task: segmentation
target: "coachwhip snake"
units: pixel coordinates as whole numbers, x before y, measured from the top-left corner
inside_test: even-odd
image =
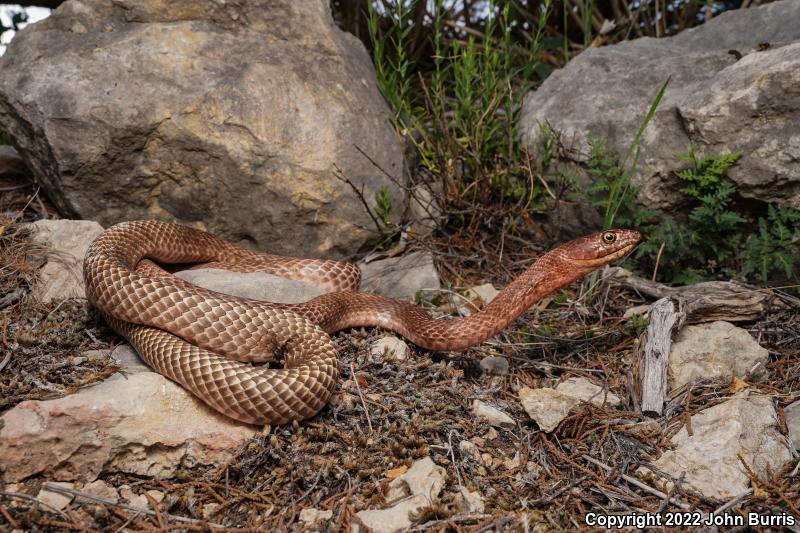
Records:
[[[249,423],[279,424],[311,417],[325,405],[334,389],[339,372],[336,349],[328,334],[348,327],[375,326],[392,330],[428,350],[459,350],[479,343],[500,331],[540,298],[629,252],[639,240],[639,233],[629,230],[612,230],[577,239],[546,253],[478,313],[461,319],[435,320],[412,304],[356,291],[361,275],[356,265],[339,261],[283,258],[249,251],[202,231],[175,224],[153,221],[132,221],[113,226],[100,235],[88,249],[83,267],[88,297],[115,331],[128,339],[143,359],[156,371],[178,383],[225,416]],[[195,263],[242,272],[261,271],[293,279],[302,279],[331,292],[301,304],[275,304],[225,295],[192,285],[160,269],[150,260],[165,263]],[[273,359],[277,354],[283,357],[283,369],[251,364]]]

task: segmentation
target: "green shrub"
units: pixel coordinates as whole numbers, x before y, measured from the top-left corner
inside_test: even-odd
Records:
[[[685,185],[679,190],[685,197],[687,214],[679,217],[667,216],[637,206],[634,200],[639,191],[631,185],[619,198],[619,209],[616,215],[617,225],[641,228],[647,238],[631,257],[629,266],[640,273],[649,275],[656,270],[660,281],[685,284],[711,279],[738,279],[768,283],[780,276],[797,281],[799,272],[794,260],[800,241],[800,211],[768,205],[766,217],[743,211],[737,204],[738,198],[735,187],[724,175],[742,157],[741,153],[722,154],[713,156],[698,156],[692,147],[689,152],[676,155],[677,159],[687,163],[687,167],[676,172],[676,177]],[[592,137],[589,142],[590,150],[586,170],[592,182],[588,187],[575,189],[602,213],[609,204],[613,184],[619,182],[624,172],[619,155],[612,151],[603,140]]]

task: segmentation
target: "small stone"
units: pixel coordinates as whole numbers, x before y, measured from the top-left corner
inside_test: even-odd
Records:
[[[483,436],[486,441],[492,441],[498,438],[499,435],[497,431],[494,427],[489,427],[485,434]]]
[[[479,462],[481,458],[480,452],[478,446],[472,442],[466,440],[462,440],[459,444],[459,450],[464,458],[471,460],[475,462]]]
[[[354,409],[358,402],[358,399],[355,395],[345,392],[340,391],[333,394],[329,402],[330,406],[337,409],[350,410]]]
[[[601,407],[604,405],[617,405],[621,403],[619,397],[612,393],[607,391],[584,378],[580,377],[574,377],[566,380],[558,385],[555,390],[565,395],[581,401],[590,402]]]
[[[93,362],[98,361],[104,360],[110,356],[110,350],[102,349],[96,350],[88,350],[81,353],[81,357],[85,357],[87,361]]]
[[[374,342],[370,348],[370,355],[378,360],[399,361],[403,361],[407,360],[410,352],[408,345],[402,340],[394,336],[385,336]]]
[[[482,463],[487,467],[491,467],[494,463],[494,459],[492,455],[488,453],[482,453],[481,456]]]
[[[623,315],[623,319],[630,319],[634,316],[638,315],[643,316],[650,312],[651,304],[643,304],[626,309]]]
[[[407,472],[391,481],[386,497],[386,502],[398,502],[394,505],[384,510],[367,510],[358,512],[357,516],[370,530],[376,533],[392,533],[405,530],[412,525],[410,515],[430,505],[439,495],[444,486],[446,471],[442,467],[435,465],[429,456],[414,462]],[[354,527],[353,531],[360,531],[359,527]]]
[[[483,513],[485,509],[485,504],[483,498],[479,492],[475,491],[470,491],[465,487],[460,487],[459,492],[455,499],[456,506],[463,512],[468,514],[473,513]]]
[[[491,356],[485,356],[480,362],[480,366],[484,372],[497,375],[506,375],[509,371],[509,362],[505,357]]]
[[[144,495],[135,494],[132,490],[129,485],[124,485],[119,488],[120,496],[127,501],[130,506],[145,510],[149,510],[149,503]]]
[[[326,521],[331,519],[334,513],[330,510],[321,510],[314,508],[307,508],[302,510],[299,514],[299,521],[308,524],[313,524],[319,521],[326,520]]]
[[[518,468],[521,464],[521,458],[519,452],[515,452],[515,455],[511,458],[506,459],[503,463],[504,467],[508,470]]]
[[[493,301],[496,296],[500,293],[491,283],[488,283],[477,286],[471,287],[471,291],[482,301],[483,305],[487,305]]]
[[[214,502],[204,504],[201,511],[203,519],[208,520],[212,519],[216,512],[221,508],[221,504]]]
[[[800,451],[800,400],[799,400],[787,406],[784,410],[784,416],[788,431],[789,436],[796,450]]]
[[[554,430],[563,419],[567,416],[569,411],[580,401],[550,388],[546,388],[532,389],[528,387],[523,387],[519,392],[519,396],[523,407],[527,413],[539,426],[544,431],[548,433]]]
[[[74,357],[70,358],[70,364],[73,366],[77,366],[89,360],[88,359],[87,357],[79,356]]]
[[[485,420],[490,424],[498,426],[505,425],[514,425],[515,423],[513,419],[509,415],[497,408],[489,405],[477,399],[472,403],[472,413],[476,416]]]
[[[115,501],[118,499],[119,495],[115,488],[102,480],[98,479],[84,486],[82,490],[85,492],[101,498]]]
[[[395,533],[407,530],[412,524],[410,516],[430,505],[430,500],[426,497],[422,495],[418,495],[406,499],[389,508],[381,510],[364,510],[355,514],[371,533]],[[354,524],[353,531],[363,532],[364,530],[360,526]]]
[[[425,457],[414,462],[407,472],[391,481],[386,498],[387,501],[392,501],[410,495],[423,495],[430,498],[438,496],[444,486],[445,478],[445,469],[435,464],[430,457]]]
[[[53,509],[60,510],[64,509],[73,499],[75,497],[59,492],[51,491],[45,488],[42,488],[37,495],[37,499],[45,505],[44,509],[49,511]],[[74,483],[60,482],[50,482],[50,485],[57,486],[70,489],[74,489]]]
[[[711,323],[687,326],[682,329],[671,348],[668,365],[669,374],[672,379],[672,387],[676,388],[700,379],[707,379],[729,381],[731,376],[744,377],[753,370],[756,375],[761,375],[769,356],[768,350],[760,346],[747,331],[727,322],[719,321]]]
[[[149,490],[144,493],[149,496],[157,503],[161,503],[166,495],[162,492],[157,490]]]

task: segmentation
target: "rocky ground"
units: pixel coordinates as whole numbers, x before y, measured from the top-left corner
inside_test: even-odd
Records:
[[[211,412],[179,387],[147,369],[84,301],[76,273],[82,251],[99,229],[94,223],[43,221],[28,227],[8,219],[2,225],[3,268],[0,329],[0,462],[4,477],[0,497],[0,531],[279,529],[283,530],[452,530],[459,531],[572,529],[586,526],[587,513],[696,518],[713,513],[731,522],[755,512],[765,530],[779,530],[789,516],[800,517],[800,475],[795,447],[800,444],[800,312],[792,295],[773,290],[763,313],[744,322],[713,321],[684,327],[671,348],[670,387],[662,416],[650,417],[641,414],[641,348],[647,326],[647,300],[606,274],[589,293],[586,283],[564,290],[529,310],[509,332],[464,353],[431,353],[417,349],[380,330],[347,331],[334,335],[341,354],[341,383],[331,403],[311,420],[286,426],[260,428],[234,423]],[[413,268],[390,258],[394,294],[413,298],[420,289],[437,287],[436,269],[446,274],[442,289],[422,292],[433,314],[471,313],[493,297],[493,288],[509,281],[505,268],[489,274],[464,270],[440,247],[412,256]],[[252,295],[254,280],[225,277],[226,290]],[[388,275],[376,260],[368,276],[379,290]],[[30,220],[49,214],[45,204],[24,211]],[[521,258],[509,253],[509,265]],[[220,283],[199,276],[200,283]]]

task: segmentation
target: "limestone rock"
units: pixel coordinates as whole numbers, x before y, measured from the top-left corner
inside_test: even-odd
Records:
[[[472,408],[472,413],[477,417],[484,420],[494,426],[515,425],[514,420],[505,412],[495,407],[476,399],[473,401]]]
[[[117,489],[102,480],[99,479],[87,484],[81,489],[82,491],[104,499],[112,500],[116,501],[119,497]]]
[[[83,277],[83,259],[90,244],[104,229],[96,222],[85,220],[40,220],[32,223],[34,241],[51,248],[54,254],[41,269],[39,280],[34,293],[39,300],[46,303],[72,297],[86,298]]]
[[[394,336],[385,336],[375,341],[370,348],[370,353],[373,358],[378,361],[385,360],[403,361],[407,360],[410,352],[408,345],[402,340]]]
[[[425,457],[414,462],[410,468],[402,475],[392,480],[386,498],[388,502],[409,495],[422,495],[432,499],[438,496],[444,486],[445,480],[445,469],[434,464],[430,457]]]
[[[168,3],[96,0],[66,2],[46,19],[19,32],[0,61],[0,120],[36,179],[64,215],[96,220],[105,226],[124,220],[153,218],[190,223],[230,240],[285,255],[343,256],[353,253],[371,239],[372,222],[354,191],[333,176],[337,166],[372,205],[380,187],[390,192],[393,222],[399,221],[403,200],[404,166],[404,144],[387,119],[391,112],[377,88],[371,59],[358,39],[336,28],[327,1],[260,0],[244,2],[175,0]],[[377,172],[370,159],[393,178]]]
[[[305,508],[299,514],[299,521],[306,524],[312,525],[317,522],[330,520],[334,513],[330,510],[321,510],[313,508]]]
[[[491,356],[485,356],[480,362],[481,369],[489,374],[502,375],[508,374],[509,370],[509,362],[505,357]]]
[[[324,293],[322,289],[302,281],[288,279],[260,272],[246,273],[234,272],[211,268],[196,268],[177,272],[176,276],[199,286],[212,290],[235,296],[279,303],[301,303],[312,299]]]
[[[391,507],[381,510],[367,510],[358,512],[357,517],[372,531],[379,533],[392,533],[404,530],[411,526],[410,514],[415,513],[434,502],[441,492],[445,483],[445,469],[436,465],[428,456],[417,461],[402,475],[394,479],[390,484],[386,499],[388,503],[394,503]],[[356,531],[360,528],[354,527]]]
[[[475,491],[470,491],[465,487],[460,487],[458,495],[456,496],[455,503],[461,511],[468,514],[473,513],[483,513],[485,509],[485,503],[483,498],[479,492]]]
[[[60,480],[93,481],[101,471],[119,471],[159,478],[171,476],[178,467],[196,464],[220,464],[228,459],[235,449],[255,433],[255,429],[225,418],[208,408],[179,386],[146,368],[128,345],[117,347],[113,355],[121,361],[123,374],[116,374],[104,381],[65,397],[51,400],[23,402],[3,414],[0,432],[0,465],[5,481],[17,481],[36,474],[44,474]]]
[[[74,497],[63,493],[49,490],[43,487],[39,492],[36,497],[41,502],[46,505],[45,509],[48,510],[52,509],[59,510],[63,509],[72,501]],[[51,484],[70,489],[74,489],[74,483],[58,482],[51,482]]]
[[[553,431],[564,418],[568,415],[571,408],[580,401],[554,390],[550,388],[542,388],[532,389],[528,387],[522,387],[519,392],[520,401],[527,414],[537,423],[542,431],[549,432]]]
[[[676,388],[699,379],[730,380],[731,376],[743,377],[747,373],[760,368],[755,374],[763,374],[764,365],[768,362],[769,354],[767,350],[759,345],[748,332],[727,322],[717,322],[688,326],[682,329],[671,349],[668,365],[668,371],[672,381],[672,387]]]
[[[589,151],[588,140],[591,133],[605,139],[620,155],[625,153],[661,84],[670,76],[671,81],[652,122],[644,132],[634,184],[641,187],[639,201],[650,208],[670,209],[683,200],[672,172],[685,166],[674,158],[674,154],[687,151],[693,143],[699,153],[716,154],[741,150],[743,157],[729,173],[741,195],[800,209],[800,138],[797,127],[800,116],[800,94],[794,89],[800,82],[800,2],[785,0],[750,9],[728,11],[699,27],[684,31],[675,36],[659,39],[643,38],[610,46],[586,49],[564,68],[556,71],[536,90],[526,96],[520,121],[523,139],[531,153],[541,156],[545,134],[541,126],[547,121],[570,150],[565,165],[583,162]],[[769,42],[769,48],[759,51],[759,43]],[[731,49],[744,55],[738,61]]]
[[[784,415],[788,430],[789,436],[795,448],[800,451],[800,400],[791,404],[784,409]]]
[[[607,405],[616,405],[622,402],[618,396],[590,382],[584,378],[578,378],[572,377],[557,385],[556,389],[546,388],[532,389],[524,386],[519,392],[519,396],[524,409],[527,413],[539,426],[545,432],[552,432],[569,413],[572,408],[582,402],[589,402],[599,406]]]
[[[494,287],[492,283],[486,283],[481,285],[472,287],[468,290],[475,295],[475,296],[481,300],[482,306],[491,303],[500,291]]]
[[[414,252],[401,256],[395,257],[359,264],[362,272],[361,290],[378,294],[388,297],[415,301],[418,292],[424,289],[437,290],[441,287],[439,277],[434,264],[432,255],[428,252]]]
[[[770,397],[742,392],[729,400],[691,416],[692,436],[684,426],[672,439],[675,449],[666,451],[654,464],[660,469],[676,477],[685,473],[684,484],[709,498],[723,501],[734,497],[745,491],[750,486],[750,479],[742,467],[739,458],[740,455],[757,476],[767,476],[767,469],[777,473],[791,457],[791,453],[785,438],[779,433],[777,415]]]
[[[481,455],[478,446],[474,443],[470,441],[466,440],[462,440],[459,444],[459,450],[462,456],[463,457],[471,460],[477,463],[481,460]]]
[[[589,402],[599,406],[607,405],[612,406],[620,404],[621,400],[618,396],[610,392],[582,377],[573,377],[564,381],[557,386],[555,390],[560,393],[580,401]]]

